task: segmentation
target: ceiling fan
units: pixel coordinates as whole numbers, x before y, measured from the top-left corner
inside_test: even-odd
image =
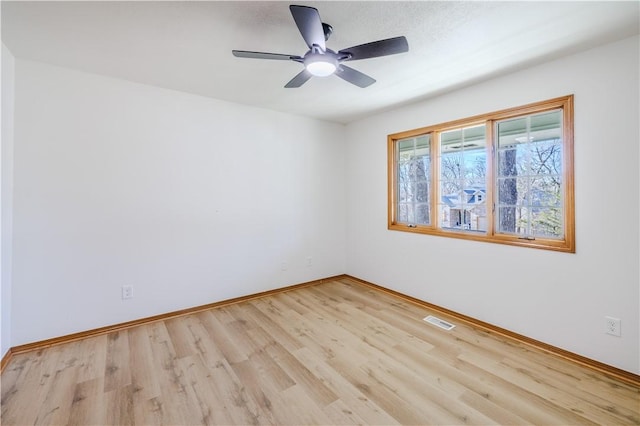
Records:
[[[331,26],[321,21],[318,10],[312,7],[294,5],[290,5],[290,10],[294,20],[301,34],[309,49],[303,56],[236,50],[231,51],[235,57],[278,60],[289,60],[303,64],[305,68],[284,86],[287,88],[296,88],[301,86],[313,76],[325,77],[334,74],[346,81],[362,88],[372,85],[376,80],[365,74],[343,64],[343,62],[391,55],[408,51],[407,39],[403,36],[376,41],[340,50],[336,52],[326,47],[325,43],[329,38],[333,30]]]

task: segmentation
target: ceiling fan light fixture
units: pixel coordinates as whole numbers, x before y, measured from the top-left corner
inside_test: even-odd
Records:
[[[310,74],[320,77],[324,77],[332,75],[337,69],[338,64],[337,60],[333,57],[325,54],[310,54],[305,57],[304,63],[305,67]]]

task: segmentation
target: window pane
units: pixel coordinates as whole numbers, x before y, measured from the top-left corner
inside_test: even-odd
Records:
[[[428,156],[430,153],[430,135],[424,135],[416,138],[416,155],[419,156]]]
[[[530,164],[531,174],[535,174],[539,175],[544,174],[553,174],[557,175],[561,174],[562,163],[561,154],[562,146],[559,138],[540,141],[534,141],[530,144],[531,148]]]
[[[561,182],[559,176],[543,176],[532,179],[530,186],[531,196],[531,206],[552,206],[559,207],[561,204]]]
[[[486,166],[487,162],[486,151],[486,146],[480,147],[482,148],[465,151],[465,174],[464,176],[469,185],[473,187],[479,187],[484,188],[486,185]]]
[[[415,199],[415,182],[411,181],[408,181],[405,187],[406,192],[407,194],[406,198],[406,202],[411,203],[416,200]]]
[[[413,152],[415,140],[412,137],[411,139],[401,140],[397,142],[397,145],[400,152],[409,151]]]
[[[414,224],[415,224],[415,205],[414,203],[410,203],[407,207],[407,223]]]
[[[410,190],[409,185],[410,187],[411,182],[409,178],[409,164],[405,164],[398,167],[398,186],[397,191],[399,195],[399,202],[406,202],[410,194]]]
[[[517,118],[500,122],[498,136],[498,146],[500,149],[507,148],[512,148],[526,141],[527,127],[527,118]]]
[[[542,140],[546,139],[559,138],[561,137],[562,120],[562,111],[560,110],[553,111],[532,115],[530,117],[530,127],[532,135],[536,140]]]
[[[397,142],[398,151],[398,155],[397,157],[399,162],[404,163],[402,162],[407,162],[411,159],[414,154],[414,149],[415,139],[409,139],[407,140],[402,140]]]
[[[416,217],[415,215],[416,224],[429,224],[430,211],[429,204],[423,203],[421,204],[417,204],[416,207]]]
[[[408,219],[408,215],[407,210],[408,212],[408,207],[406,203],[399,203],[398,208],[398,221],[402,223],[407,223]]]
[[[486,191],[487,161],[486,150],[486,125],[477,125],[448,131],[440,133],[440,199],[438,205],[438,211],[441,228],[481,231],[487,230]]]
[[[428,184],[425,180],[424,182],[420,182],[416,183],[416,186],[415,201],[422,203],[428,203],[428,193],[429,191]]]
[[[497,214],[498,232],[509,234],[526,234],[526,229],[523,229],[523,224],[520,219],[524,213],[525,217],[527,215],[525,211],[524,212],[522,207],[513,206],[501,206],[496,209]]]
[[[498,145],[496,162],[498,179],[496,183],[498,213],[496,217],[496,227],[500,233],[516,234],[530,237],[563,238],[563,225],[556,222],[563,217],[562,206],[563,191],[562,180],[562,110],[557,110],[498,122],[496,126]]]
[[[499,223],[501,224],[513,220],[516,226],[512,229],[499,229],[499,232],[510,234],[514,234],[531,237],[558,238],[562,236],[564,232],[561,211],[560,207],[534,207],[532,208],[522,205],[511,207],[501,207],[498,209]]]
[[[397,141],[397,184],[398,204],[397,219],[398,223],[417,224],[429,224],[430,170],[430,150],[431,134],[415,137]]]
[[[425,157],[414,157],[409,163],[409,178],[414,182],[422,181],[423,182],[428,180],[428,175],[425,164]]]
[[[510,146],[504,147],[498,150],[498,176],[504,176],[525,175],[529,174],[530,161],[531,155],[529,145],[517,144]]]
[[[563,228],[563,222],[560,207],[542,208],[531,208],[531,232],[534,237],[557,238],[561,237],[564,233]]]

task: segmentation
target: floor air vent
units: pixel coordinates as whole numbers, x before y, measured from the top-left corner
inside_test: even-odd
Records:
[[[429,315],[423,319],[425,321],[441,328],[448,331],[453,329],[456,326],[452,324],[433,316]]]

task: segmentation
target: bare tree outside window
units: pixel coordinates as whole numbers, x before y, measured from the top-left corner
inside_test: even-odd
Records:
[[[499,168],[503,177],[500,178],[498,186],[499,208],[499,230],[506,232],[516,232],[516,205],[518,196],[517,183],[517,169],[516,164],[517,150],[515,148],[504,150],[499,157]]]

